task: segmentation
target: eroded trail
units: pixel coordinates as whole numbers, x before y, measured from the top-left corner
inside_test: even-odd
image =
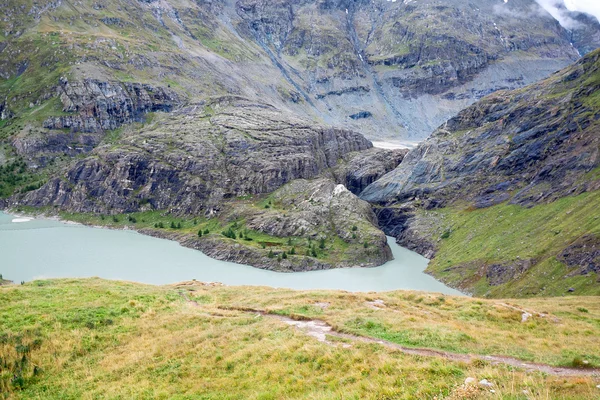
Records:
[[[588,376],[593,377],[600,377],[600,369],[589,368],[585,369],[552,366],[547,364],[527,362],[516,358],[506,356],[463,354],[425,348],[410,348],[385,340],[339,332],[323,320],[303,318],[296,319],[255,309],[247,308],[228,307],[224,309],[251,313],[280,321],[321,342],[333,346],[341,346],[345,348],[351,348],[353,343],[368,343],[377,344],[396,351],[411,355],[442,358],[453,361],[472,362],[476,360],[483,360],[493,365],[508,365],[532,372],[540,372],[555,376],[574,377]],[[201,306],[193,300],[185,293],[179,293],[194,308]],[[343,339],[340,341],[332,341],[333,338]],[[530,315],[526,310],[518,310]],[[501,306],[514,307],[504,304],[499,304]]]
[[[253,312],[268,318],[276,319],[285,323],[314,338],[323,343],[334,346],[340,345],[347,348],[351,347],[353,342],[369,343],[378,344],[388,348],[412,355],[443,358],[453,361],[461,361],[469,363],[476,360],[484,360],[493,365],[508,365],[528,371],[541,372],[556,376],[585,376],[600,377],[600,369],[582,369],[553,366],[546,364],[526,362],[512,357],[502,356],[462,354],[424,348],[408,348],[395,343],[384,340],[339,332],[324,321],[311,319],[298,320],[283,316],[269,313],[259,310],[241,310],[248,312]],[[345,342],[334,342],[329,338],[342,338]]]
[[[287,317],[259,312],[263,316],[277,319],[291,326],[295,327],[302,332],[324,343],[331,345],[339,345],[339,342],[333,342],[327,337],[334,337],[347,340],[341,345],[345,347],[352,347],[348,342],[358,342],[378,344],[388,348],[400,351],[406,354],[431,357],[439,357],[454,361],[471,362],[475,360],[483,360],[495,365],[501,364],[508,365],[523,369],[529,371],[536,371],[558,376],[600,376],[600,370],[596,369],[581,369],[551,366],[551,365],[526,362],[512,357],[502,356],[477,355],[454,353],[424,348],[409,348],[384,340],[348,334],[335,331],[332,327],[323,321],[317,320],[296,320]]]

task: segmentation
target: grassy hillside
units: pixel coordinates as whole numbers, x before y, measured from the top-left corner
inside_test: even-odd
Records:
[[[358,294],[328,291],[301,292],[263,288],[210,286],[195,282],[163,287],[91,279],[43,281],[0,287],[0,393],[6,398],[80,399],[91,398],[260,399],[302,398],[321,399],[401,399],[405,398],[436,399],[488,398],[493,399],[596,399],[600,394],[599,379],[591,376],[554,376],[503,365],[494,365],[483,357],[489,354],[513,356],[521,359],[558,366],[600,366],[600,303],[592,297],[506,301],[490,301],[413,292],[393,292],[382,294]],[[330,324],[336,331],[386,340],[403,345],[479,355],[470,363],[437,357],[413,356],[381,345],[325,335],[323,342],[271,315],[290,315],[297,319],[315,318]],[[487,379],[495,385],[490,389],[464,385],[465,378]],[[533,315],[522,323],[522,309],[526,309]],[[249,309],[267,311],[263,315]]]
[[[517,296],[559,296],[568,293],[569,289],[575,289],[573,293],[584,295],[600,295],[599,274],[585,269],[586,263],[594,264],[593,259],[571,268],[560,257],[561,251],[586,238],[597,241],[600,236],[600,191],[562,198],[549,204],[542,204],[529,208],[505,203],[484,209],[470,210],[458,206],[445,208],[438,211],[423,211],[424,218],[442,221],[442,227],[430,232],[430,239],[438,243],[440,249],[428,269],[436,276],[452,285],[467,289],[480,296],[485,295],[496,297]],[[486,276],[486,267],[499,264],[501,272],[496,279]],[[519,265],[520,262],[527,262],[521,269],[502,268],[507,265]]]

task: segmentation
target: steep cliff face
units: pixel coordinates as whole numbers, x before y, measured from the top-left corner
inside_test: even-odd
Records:
[[[3,102],[2,119],[14,118],[0,127],[9,137],[21,132],[23,123],[39,129],[67,129],[75,132],[96,133],[117,128],[122,124],[142,120],[145,112],[169,111],[187,102],[196,103],[215,96],[236,95],[266,102],[328,124],[360,131],[370,138],[420,140],[461,109],[494,90],[520,87],[544,77],[574,61],[578,55],[598,45],[599,25],[584,15],[576,16],[582,21],[579,29],[569,33],[531,0],[517,0],[504,3],[486,0],[475,5],[456,0],[419,2],[291,0],[268,0],[148,2],[84,1],[73,5],[57,1],[44,1],[31,5],[18,0],[8,2],[0,28],[5,33],[0,42],[0,98]]]
[[[73,132],[86,132],[90,133],[117,129],[121,125],[134,122],[143,122],[145,114],[158,111],[169,112],[182,103],[176,92],[162,87],[154,87],[148,84],[111,82],[105,82],[89,79],[72,83],[65,78],[61,78],[57,91],[62,105],[62,111],[71,115],[47,118],[43,123],[44,128],[56,130],[67,129]]]
[[[393,258],[384,233],[380,231],[370,205],[345,188],[344,183],[351,182],[356,191],[396,167],[405,152],[376,149],[361,135],[355,132],[325,127],[293,116],[272,106],[238,97],[223,97],[209,103],[192,105],[155,118],[141,128],[123,130],[121,137],[96,147],[88,156],[78,161],[36,190],[13,196],[8,205],[13,207],[30,206],[57,212],[66,212],[74,218],[83,213],[92,217],[113,215],[111,220],[136,221],[130,214],[149,212],[159,212],[171,218],[203,220],[215,233],[197,236],[198,225],[192,231],[164,230],[165,225],[141,228],[144,233],[180,241],[183,245],[200,250],[213,257],[280,271],[296,271],[358,266],[363,267],[380,265]],[[359,169],[348,167],[365,163],[369,164]]]
[[[565,30],[532,1],[523,0],[500,3],[493,1],[478,2],[476,6],[462,1],[400,2],[370,1],[305,1],[301,2],[279,1],[242,0],[237,3],[238,13],[246,24],[243,33],[261,45],[292,84],[318,108],[327,107],[325,113],[333,122],[354,127],[374,136],[390,136],[390,126],[403,137],[424,138],[438,125],[469,104],[498,89],[516,88],[540,79],[567,65],[577,57],[577,51],[568,41],[573,41],[587,50],[599,43],[590,36],[590,32],[600,32],[600,26],[589,19],[575,35]]]
[[[600,128],[599,124],[600,52],[595,51],[574,65],[537,84],[515,91],[495,93],[463,111],[443,125],[428,139],[407,155],[400,166],[361,192],[362,199],[379,204],[377,212],[386,232],[395,234],[399,242],[430,256],[437,255],[431,270],[438,276],[444,276],[455,284],[482,295],[493,286],[491,293],[536,294],[544,290],[548,280],[588,276],[582,287],[597,285],[595,267],[583,265],[596,258],[594,245],[587,249],[593,253],[580,255],[583,245],[573,247],[572,243],[584,234],[592,243],[597,234],[598,206],[596,193],[600,187]],[[474,249],[474,242],[492,242],[493,250],[487,244]],[[547,276],[537,277],[539,286],[529,280],[543,272]],[[578,259],[581,263],[577,273],[571,269]],[[558,215],[549,219],[553,209]]]
[[[316,126],[266,105],[253,103],[241,98],[222,98],[209,104],[190,106],[181,110],[171,117],[155,121],[152,125],[121,138],[118,142],[97,148],[91,156],[75,163],[64,178],[54,178],[41,189],[26,196],[24,202],[33,206],[52,205],[79,212],[135,212],[145,203],[156,209],[166,209],[185,214],[199,213],[217,208],[224,199],[252,194],[270,193],[286,183],[296,179],[308,179],[316,177],[336,164],[338,159],[351,152],[365,150],[372,146],[364,137],[353,132]]]

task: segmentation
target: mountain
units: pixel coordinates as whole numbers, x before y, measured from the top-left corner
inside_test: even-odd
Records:
[[[169,112],[181,105],[230,94],[264,102],[326,124],[361,131],[369,138],[393,139],[397,141],[420,140],[464,107],[495,90],[520,87],[540,79],[576,60],[580,52],[599,46],[600,25],[583,15],[579,31],[568,32],[531,0],[514,0],[504,3],[493,0],[479,1],[477,5],[457,0],[410,2],[329,0],[277,1],[244,0],[217,2],[205,0],[143,1],[87,0],[75,3],[52,0],[30,3],[20,0],[9,0],[0,27],[0,96],[3,138],[19,135],[59,136],[51,150],[71,153],[67,142],[85,141],[84,149],[98,142],[105,133],[127,123],[143,121],[146,112]],[[87,134],[87,139],[65,135],[65,131]]]
[[[376,266],[392,257],[377,217],[366,202],[355,196],[398,165],[406,152],[375,149],[367,138],[392,138],[395,142],[424,138],[432,128],[486,94],[502,88],[514,88],[539,79],[579,58],[577,47],[594,47],[597,24],[581,22],[587,33],[575,36],[537,6],[533,0],[483,1],[476,5],[459,1],[405,2],[329,0],[285,1],[189,1],[87,0],[75,3],[58,1],[28,2],[12,0],[7,4],[0,28],[0,206],[59,215],[89,223],[138,229],[153,235],[172,238],[215,257],[283,271],[353,266]]]
[[[379,204],[378,219],[387,233],[396,235],[399,242],[429,256],[435,256],[429,271],[446,282],[477,294],[518,296],[572,292],[600,293],[599,249],[600,245],[600,174],[600,51],[589,54],[576,64],[553,75],[548,79],[522,89],[494,93],[461,112],[439,128],[416,149],[407,154],[400,166],[365,189],[360,195],[362,199]]]

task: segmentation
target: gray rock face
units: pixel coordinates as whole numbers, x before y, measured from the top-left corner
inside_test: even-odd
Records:
[[[357,133],[316,126],[281,112],[267,105],[252,103],[240,98],[225,98],[205,106],[193,106],[122,139],[118,146],[101,146],[89,157],[76,163],[63,178],[54,178],[39,190],[28,194],[23,202],[32,206],[54,205],[62,209],[83,212],[125,212],[138,210],[147,204],[156,209],[167,209],[180,213],[190,214],[218,208],[224,199],[250,194],[269,193],[295,179],[310,179],[335,166],[338,160],[346,154],[370,148],[372,144]]]
[[[26,111],[28,104],[43,105],[49,93],[60,96],[67,114],[45,110],[36,126],[90,133],[114,129],[122,124],[142,120],[145,112],[170,110],[185,102],[195,103],[223,95],[237,95],[265,102],[332,126],[359,131],[369,138],[420,140],[460,110],[495,90],[521,87],[545,77],[579,58],[575,46],[585,52],[598,44],[599,27],[587,20],[580,30],[566,31],[533,0],[482,0],[475,4],[461,0],[403,1],[242,0],[222,2],[204,1],[184,3],[137,1],[85,1],[70,6],[79,13],[79,36],[69,34],[75,21],[70,8],[58,1],[29,4],[18,0],[8,6],[0,27],[6,36],[0,43],[0,76],[8,82],[18,76],[23,84],[6,87],[0,98],[7,97],[12,111],[24,119],[37,118]],[[52,33],[38,27],[44,17],[52,21]],[[62,75],[70,80],[58,83]],[[26,30],[34,35],[22,35]]]
[[[237,12],[246,24],[242,33],[256,41],[266,50],[287,79],[318,109],[324,103],[334,121],[365,131],[378,130],[373,135],[389,136],[389,127],[393,126],[406,137],[423,138],[437,126],[461,109],[495,90],[515,88],[534,82],[571,63],[579,55],[569,41],[581,42],[590,48],[596,44],[590,35],[600,29],[592,23],[584,24],[587,33],[573,34],[565,30],[533,1],[520,0],[503,3],[495,1],[479,1],[476,6],[462,1],[397,2],[373,1],[344,2],[239,0],[237,4]]]
[[[1,104],[0,102],[0,121],[6,120],[11,118],[13,115],[13,114],[9,109],[6,104],[6,102],[2,102]]]
[[[509,200],[513,203],[527,206],[542,202],[549,202],[564,196],[592,190],[599,186],[596,180],[584,179],[584,175],[596,168],[600,162],[598,148],[600,137],[596,121],[600,116],[595,104],[595,94],[600,88],[598,81],[589,77],[597,76],[600,66],[600,52],[594,52],[573,67],[569,68],[538,84],[513,92],[499,92],[468,108],[442,126],[428,139],[407,155],[400,166],[367,188],[360,196],[367,201],[383,203],[423,200],[425,208],[442,207],[458,200],[470,202],[476,207],[486,207]]]
[[[67,129],[73,132],[85,132],[90,133],[116,129],[123,124],[134,122],[143,122],[145,113],[160,111],[169,112],[182,103],[176,92],[160,87],[155,87],[150,84],[110,82],[88,79],[82,81],[70,82],[63,77],[57,90],[63,106],[63,112],[75,114],[66,116],[52,117],[45,120],[43,126],[48,129]]]
[[[390,150],[373,148],[366,151],[350,154],[342,158],[337,167],[333,170],[334,176],[338,182],[342,183],[351,192],[357,195],[361,193],[366,187],[397,167],[409,150],[402,149],[396,150]]]
[[[598,237],[594,235],[586,235],[578,240],[558,254],[557,259],[567,265],[570,270],[569,276],[584,275],[592,273],[600,273],[600,241]]]

